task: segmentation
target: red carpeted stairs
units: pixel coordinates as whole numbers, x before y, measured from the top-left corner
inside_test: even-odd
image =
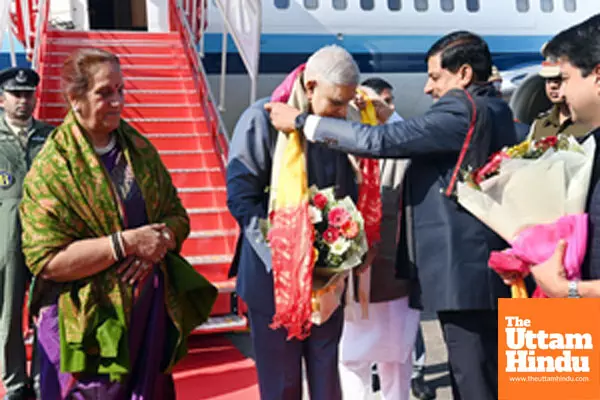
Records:
[[[207,116],[205,83],[201,74],[195,74],[178,33],[160,33],[108,31],[49,31],[42,40],[40,64],[38,70],[41,76],[37,114],[38,118],[59,125],[68,109],[60,89],[60,69],[66,57],[79,47],[99,47],[119,56],[125,81],[125,107],[123,116],[130,124],[148,137],[157,148],[172,177],[191,219],[191,234],[184,244],[182,252],[197,270],[218,287],[221,293],[212,313],[212,319],[198,331],[232,330],[246,328],[246,319],[232,312],[238,302],[233,294],[234,283],[227,278],[228,267],[235,249],[238,227],[226,208],[225,161],[226,143],[214,133]]]

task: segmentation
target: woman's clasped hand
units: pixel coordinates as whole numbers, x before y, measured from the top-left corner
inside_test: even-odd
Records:
[[[131,284],[142,281],[147,277],[152,270],[153,265],[162,261],[168,251],[173,250],[175,246],[175,242],[173,234],[169,228],[163,223],[156,223],[143,226],[139,228],[124,231],[122,235],[127,259],[119,266],[118,271],[122,276],[122,281]]]

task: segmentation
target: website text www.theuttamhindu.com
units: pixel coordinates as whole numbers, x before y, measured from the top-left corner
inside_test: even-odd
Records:
[[[510,377],[510,382],[570,382],[581,383],[589,381],[589,377],[583,376],[536,376],[528,375],[530,376]]]

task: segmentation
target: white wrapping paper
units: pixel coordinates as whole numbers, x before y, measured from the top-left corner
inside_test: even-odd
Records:
[[[563,215],[584,213],[594,159],[596,145],[594,137],[590,136],[579,146],[573,138],[569,138],[572,148],[576,148],[580,151],[550,150],[537,159],[506,159],[502,161],[499,174],[482,182],[480,190],[475,189],[462,182],[457,184],[457,192],[458,202],[466,209],[490,228],[510,243],[521,230],[530,225],[552,223]]]

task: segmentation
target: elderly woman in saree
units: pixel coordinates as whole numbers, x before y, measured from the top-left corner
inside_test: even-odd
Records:
[[[123,89],[124,85],[118,58],[112,54],[98,49],[83,49],[75,52],[65,61],[61,75],[62,88],[71,109],[61,125],[52,133],[25,180],[23,200],[20,209],[23,227],[23,249],[27,264],[35,278],[30,308],[37,324],[41,377],[41,397],[47,399],[169,399],[175,397],[171,369],[187,352],[186,339],[190,332],[207,318],[216,297],[216,290],[177,253],[189,232],[189,218],[179,199],[169,174],[152,144],[120,117],[124,103]]]

